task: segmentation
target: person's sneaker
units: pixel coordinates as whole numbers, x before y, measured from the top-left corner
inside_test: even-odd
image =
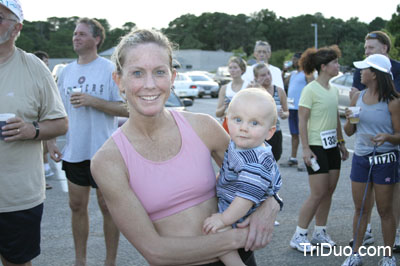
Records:
[[[298,163],[297,159],[293,158],[291,158],[285,163],[281,163],[280,166],[284,167],[288,167],[297,166],[298,164]]]
[[[297,171],[300,172],[305,172],[306,170],[307,169],[303,166],[299,164],[297,168]]]
[[[49,177],[54,175],[54,173],[50,167],[49,169],[45,170],[45,177]]]
[[[312,241],[311,239],[311,244],[318,246],[322,244],[329,244],[327,245],[323,245],[323,247],[329,248],[329,246],[331,247],[336,246],[336,243],[331,239],[329,235],[324,228],[322,231],[317,233],[317,232],[314,231]]]
[[[396,260],[394,256],[390,257],[383,257],[380,261],[378,265],[381,266],[396,266]]]
[[[398,231],[396,231],[396,235],[394,244],[393,248],[393,252],[396,253],[400,253],[400,232]]]
[[[281,224],[279,222],[275,220],[274,224],[275,226],[279,226]]]
[[[313,251],[316,247],[312,246],[307,237],[307,234],[299,234],[295,232],[290,242],[290,247],[299,251],[303,253],[308,253]]]
[[[363,246],[370,245],[374,243],[374,238],[372,232],[372,230],[367,230],[364,235],[362,246],[363,244]],[[353,240],[352,238],[349,242],[349,246],[352,247],[353,245]],[[400,251],[400,246],[399,247],[399,253]],[[400,243],[398,244],[400,245]]]
[[[351,256],[347,257],[345,261],[343,262],[342,266],[361,266],[362,264],[361,256],[358,254],[352,254]]]
[[[52,186],[50,184],[46,183],[46,190],[51,189],[52,189]]]

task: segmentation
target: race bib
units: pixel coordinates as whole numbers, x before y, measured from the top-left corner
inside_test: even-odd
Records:
[[[327,130],[320,133],[322,144],[324,149],[329,149],[337,146],[337,133],[336,129],[331,129],[333,130]]]
[[[369,160],[371,166],[373,164],[377,165],[382,164],[392,163],[396,161],[396,156],[394,152],[391,152],[387,153],[373,156],[369,156]]]

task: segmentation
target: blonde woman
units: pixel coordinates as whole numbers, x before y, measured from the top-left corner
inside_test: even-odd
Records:
[[[216,111],[216,116],[223,120],[223,126],[228,133],[227,122],[225,118],[226,111],[228,106],[234,95],[242,89],[246,88],[248,84],[242,79],[242,75],[246,70],[246,62],[242,58],[238,57],[232,57],[228,62],[228,70],[232,78],[232,81],[222,87],[219,92],[218,103]]]

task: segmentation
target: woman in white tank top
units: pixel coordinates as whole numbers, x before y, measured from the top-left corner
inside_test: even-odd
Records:
[[[217,108],[216,111],[216,116],[224,120],[226,110],[230,102],[235,94],[242,89],[247,87],[247,83],[243,80],[241,76],[246,70],[246,62],[242,58],[238,57],[232,57],[228,62],[228,70],[232,78],[231,82],[225,85],[220,89]],[[226,129],[228,128],[223,127]]]

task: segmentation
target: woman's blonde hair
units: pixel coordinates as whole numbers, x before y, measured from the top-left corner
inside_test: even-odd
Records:
[[[159,31],[154,30],[140,29],[135,29],[123,37],[117,46],[112,56],[112,60],[116,66],[116,70],[117,74],[122,74],[122,68],[125,62],[126,51],[130,48],[136,47],[141,44],[153,43],[158,45],[166,49],[168,53],[169,57],[169,64],[171,71],[173,68],[173,60],[172,55],[174,46],[164,34]]]

